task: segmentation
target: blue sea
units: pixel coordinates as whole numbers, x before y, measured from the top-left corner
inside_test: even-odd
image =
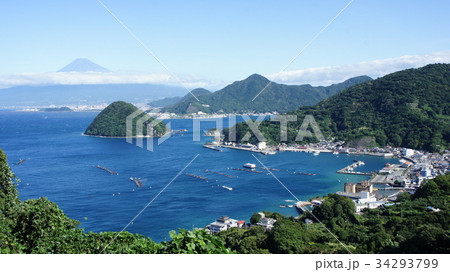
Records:
[[[354,159],[362,160],[367,164],[357,169],[363,171],[376,170],[395,160],[369,156],[334,155],[330,153],[321,153],[318,157],[308,153],[285,152],[267,156],[251,152],[225,149],[224,153],[202,148],[204,142],[211,141],[210,137],[202,136],[200,141],[193,141],[193,122],[188,119],[170,119],[172,130],[187,129],[185,133],[173,136],[159,146],[155,143],[153,152],[128,143],[123,139],[99,138],[81,135],[98,113],[94,112],[22,112],[0,111],[0,148],[6,152],[12,169],[21,181],[18,187],[22,200],[41,197],[46,197],[59,205],[69,217],[79,220],[86,231],[120,231],[169,184],[188,163],[198,156],[137,218],[126,230],[145,235],[158,242],[169,239],[168,231],[180,228],[204,227],[222,215],[247,221],[255,211],[276,211],[286,215],[297,215],[295,208],[280,208],[280,205],[290,204],[294,197],[273,177],[265,173],[251,173],[232,170],[248,162],[261,166],[252,154],[268,167],[281,170],[273,173],[298,199],[303,200],[342,190],[344,181],[362,181],[364,176],[340,175],[336,171],[352,163]],[[138,177],[144,180],[144,187],[138,188],[129,177]],[[114,176],[94,166],[101,165],[120,173]],[[201,122],[201,131],[214,127],[215,122]],[[184,174],[191,174],[208,177],[208,181],[189,177]],[[204,171],[209,170],[236,176],[231,178]],[[293,172],[315,173],[315,176],[298,175]],[[21,159],[27,159],[22,165],[14,165]],[[223,185],[233,187],[232,191],[222,189]]]

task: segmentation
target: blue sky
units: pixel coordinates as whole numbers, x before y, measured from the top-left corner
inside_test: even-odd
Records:
[[[244,78],[253,73],[273,75],[280,71],[349,1],[334,0],[330,1],[214,1],[132,1],[102,0],[121,21],[154,52],[169,69],[182,78],[190,76],[200,80],[225,83]],[[0,5],[0,38],[0,74],[4,77],[15,74],[54,72],[78,57],[87,58],[115,72],[128,73],[166,74],[164,68],[133,39],[96,0],[66,1],[3,1]],[[353,64],[401,57],[406,55],[419,56],[450,50],[450,1],[393,1],[355,0],[329,28],[295,61],[285,70],[292,71],[324,67],[344,66]]]

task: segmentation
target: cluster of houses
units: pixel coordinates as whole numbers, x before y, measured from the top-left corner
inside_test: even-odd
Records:
[[[232,219],[227,216],[222,216],[214,222],[210,223],[207,227],[206,225],[206,230],[211,234],[216,234],[222,231],[224,231],[228,230],[232,228],[246,228],[250,226],[250,224],[246,224],[244,220],[240,220]],[[256,225],[264,227],[266,231],[270,231],[273,228],[276,221],[275,219],[266,217],[264,213],[260,213],[258,214],[262,217],[261,218],[260,222],[256,223]]]

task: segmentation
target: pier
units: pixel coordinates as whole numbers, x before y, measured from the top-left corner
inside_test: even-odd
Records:
[[[203,147],[209,149],[220,152],[223,152],[223,150],[216,145],[214,145],[204,144]]]
[[[356,161],[356,162],[337,171],[337,173],[342,174],[362,175],[368,176],[372,176],[373,172],[357,172],[353,169],[359,166],[364,165],[364,162],[360,161]]]
[[[112,170],[102,166],[98,165],[96,167],[105,171],[111,174],[112,175],[118,175],[118,173]]]
[[[307,206],[311,206],[312,204],[311,202],[307,201],[300,201],[295,204],[295,205],[298,211],[302,213],[305,212],[310,211],[305,207]]]

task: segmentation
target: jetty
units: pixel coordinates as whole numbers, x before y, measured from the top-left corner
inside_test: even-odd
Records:
[[[224,176],[228,178],[234,178],[236,177],[228,174],[212,171],[207,169],[207,170],[204,171],[210,173],[211,173]]]
[[[96,167],[105,171],[111,174],[112,175],[118,175],[118,173],[112,170],[107,168],[100,165],[97,165]]]
[[[223,150],[217,146],[216,145],[208,144],[204,144],[203,147],[209,149],[220,152],[223,152]]]
[[[359,166],[364,165],[364,162],[360,161],[356,161],[356,162],[337,171],[337,173],[342,174],[362,175],[369,176],[371,176],[375,173],[371,172],[364,172],[354,171],[355,168]]]
[[[295,204],[295,205],[298,211],[302,213],[305,212],[306,212],[309,210],[305,207],[307,206],[311,206],[312,204],[311,202],[307,201],[300,201]]]
[[[242,171],[254,173],[264,173],[264,171],[261,171],[248,169],[234,168],[230,168],[233,170],[238,171]]]
[[[137,187],[144,187],[144,186],[140,178],[136,178],[130,177],[130,180],[134,182],[135,183]]]
[[[208,180],[208,178],[206,177],[196,175],[190,174],[186,174],[186,176],[187,176],[203,180]]]

